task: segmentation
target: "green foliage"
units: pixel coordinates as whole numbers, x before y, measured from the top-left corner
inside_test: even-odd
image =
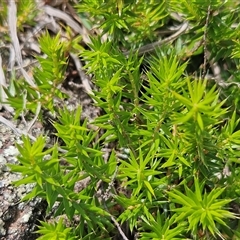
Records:
[[[49,34],[44,35],[39,41],[41,48],[42,52],[48,56],[47,58],[41,57],[36,57],[41,64],[41,68],[36,68],[34,74],[34,79],[38,87],[37,91],[39,91],[41,95],[40,102],[49,110],[53,111],[53,102],[54,98],[58,98],[62,99],[65,95],[62,94],[62,93],[57,87],[63,82],[67,64],[67,51],[68,46],[66,42],[60,42],[60,33],[55,38],[51,38]]]
[[[227,225],[226,224],[223,219],[226,218],[235,218],[234,214],[222,209],[224,205],[225,205],[232,201],[231,199],[227,199],[221,200],[217,199],[222,193],[225,189],[224,188],[218,189],[214,189],[209,193],[204,192],[204,194],[202,193],[203,191],[204,184],[199,185],[199,180],[196,178],[194,178],[194,182],[195,192],[191,191],[185,184],[185,194],[175,189],[174,189],[168,193],[170,197],[171,201],[179,204],[184,207],[173,209],[171,210],[178,212],[179,216],[174,220],[177,222],[187,218],[189,226],[188,229],[192,231],[194,236],[202,227],[203,232],[209,230],[213,236],[214,234],[222,235],[217,228],[215,221],[223,225]]]
[[[59,223],[48,223],[41,221],[39,222],[43,225],[41,226],[39,226],[39,230],[35,232],[43,235],[37,239],[42,240],[46,240],[50,239],[55,240],[72,240],[77,238],[72,235],[72,229],[67,227],[63,224],[63,218],[59,218],[61,219],[57,222]]]
[[[108,173],[108,168],[113,164],[110,162],[105,164],[102,156],[102,152],[94,145],[92,149],[88,146],[96,134],[86,128],[86,122],[83,127],[79,125],[81,110],[80,107],[77,112],[70,115],[65,110],[61,112],[60,124],[54,125],[58,131],[58,136],[64,140],[67,151],[61,154],[58,151],[57,145],[43,152],[46,144],[43,137],[39,137],[35,143],[31,144],[29,138],[23,136],[23,146],[17,145],[19,151],[21,155],[18,160],[22,165],[9,165],[13,171],[22,172],[23,179],[16,181],[14,185],[19,185],[29,183],[36,183],[35,188],[22,199],[27,200],[39,196],[47,200],[48,206],[48,211],[50,211],[55,203],[59,202],[56,215],[62,215],[64,211],[70,221],[73,219],[74,214],[82,215],[78,231],[81,236],[84,237],[84,222],[88,222],[88,229],[92,231],[96,229],[96,225],[104,226],[102,222],[111,226],[110,221],[106,218],[110,215],[106,211],[100,208],[100,203],[98,203],[93,191],[96,184],[96,178],[108,182],[113,170]],[[87,180],[88,177],[92,180],[87,189],[79,189],[79,192],[74,191],[75,185]],[[62,166],[60,161],[61,157],[66,163],[65,167]],[[68,124],[69,131],[66,131],[66,124]],[[82,171],[88,169],[88,173]],[[96,169],[91,167],[96,165]]]
[[[76,42],[79,38],[74,39],[69,42],[60,40],[60,33],[53,38],[47,33],[39,39],[39,41],[42,52],[47,56],[45,57],[36,56],[40,64],[40,67],[34,69],[33,76],[36,85],[34,86],[21,79],[17,81],[14,78],[11,86],[5,90],[8,96],[8,103],[12,105],[16,109],[16,113],[15,117],[18,117],[20,114],[25,115],[30,112],[35,112],[39,103],[43,109],[47,109],[53,112],[58,111],[54,106],[54,102],[56,99],[60,100],[67,97],[59,88],[60,84],[64,81],[66,69],[68,61],[68,51],[75,48]]]
[[[93,0],[85,0],[80,4],[76,6],[79,12],[89,13],[96,18],[99,26],[103,31],[103,34],[107,33],[111,39],[117,43],[121,43],[125,47],[138,47],[142,43],[148,40],[152,40],[156,39],[156,32],[155,30],[161,27],[166,23],[168,14],[167,7],[167,1],[161,1],[161,5],[158,0],[147,1],[134,1],[130,0],[126,1],[120,0],[116,1],[112,0],[111,1]]]
[[[1,32],[4,30],[3,25],[4,25],[4,21],[6,21],[7,15],[7,4],[6,2],[2,2],[2,4],[0,8],[0,26],[2,27]]]
[[[144,240],[151,239],[155,240],[159,239],[174,240],[178,240],[183,239],[181,235],[185,232],[186,224],[186,223],[182,221],[182,222],[175,227],[171,227],[174,225],[174,221],[176,217],[176,215],[172,215],[171,219],[165,217],[164,214],[160,214],[158,210],[157,214],[156,219],[146,220],[148,219],[143,218],[143,227],[144,229],[149,231],[150,229],[150,232],[144,232],[140,235],[142,235],[141,239]]]
[[[102,109],[102,114],[91,123],[92,129],[86,120],[81,122],[81,107],[71,112],[64,107],[60,110],[55,109],[54,98],[64,98],[58,87],[64,79],[69,51],[77,52],[81,49],[77,43],[79,39],[68,42],[60,41],[60,35],[51,38],[48,33],[40,39],[40,45],[47,58],[38,57],[41,68],[34,71],[34,79],[37,86],[35,90],[23,81],[13,83],[17,91],[13,94],[8,92],[9,102],[19,114],[23,111],[33,111],[38,101],[49,110],[58,112],[58,120],[52,123],[61,146],[55,145],[50,147],[46,145],[45,138],[40,135],[34,144],[27,137],[23,137],[23,145],[17,145],[20,153],[18,157],[20,165],[10,165],[13,171],[21,172],[24,178],[14,183],[18,184],[36,183],[33,191],[25,196],[24,201],[38,196],[47,200],[49,212],[56,205],[55,217],[65,215],[70,224],[68,228],[61,220],[55,224],[41,222],[38,232],[44,235],[38,239],[48,239],[59,234],[59,239],[110,239],[118,230],[116,225],[126,225],[131,232],[137,232],[139,239],[217,239],[217,237],[233,239],[239,236],[239,218],[231,205],[239,203],[239,188],[240,182],[239,159],[240,137],[237,88],[221,89],[207,78],[201,79],[201,71],[197,71],[195,76],[187,71],[191,61],[189,52],[200,39],[205,38],[205,45],[195,54],[199,55],[206,49],[214,54],[215,61],[223,59],[234,68],[239,67],[237,34],[229,27],[233,22],[235,10],[228,12],[233,7],[230,3],[219,1],[211,1],[211,11],[209,11],[209,2],[195,1],[164,1],[160,4],[156,1],[145,2],[137,1],[117,1],[117,8],[115,1],[84,0],[75,7],[81,12],[87,11],[108,36],[108,41],[103,41],[101,37],[92,38],[88,49],[78,54],[86,62],[85,69],[93,75],[93,80],[98,89],[91,94],[96,106]],[[123,47],[135,48],[154,38],[155,31],[169,20],[171,10],[178,10],[192,25],[187,34],[178,38],[176,44],[162,46],[151,57],[139,57],[136,51],[127,56],[119,50]],[[107,145],[114,146],[107,160],[103,155]],[[227,52],[221,52],[225,40],[231,44]],[[205,25],[208,14],[210,25]],[[218,37],[224,32],[227,34],[222,38]],[[71,224],[76,216],[75,225]],[[238,82],[234,74],[233,81]]]
[[[33,25],[35,24],[34,20],[37,15],[37,7],[35,2],[30,0],[24,0],[24,2],[22,1],[18,1],[17,8],[18,12],[17,13],[17,26],[20,30],[24,30],[23,29],[24,24]]]
[[[35,24],[35,21],[34,21],[37,14],[37,10],[36,3],[33,1],[29,0],[25,0],[23,1],[18,1],[16,2],[17,12],[17,28],[22,31],[24,26],[24,24],[33,25]],[[1,1],[0,12],[0,25],[1,33],[5,33],[4,34],[7,38],[4,25],[5,25],[5,21],[7,21],[8,7],[7,9],[8,4],[8,1],[3,0]]]

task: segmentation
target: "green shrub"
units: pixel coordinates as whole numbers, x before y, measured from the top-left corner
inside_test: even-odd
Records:
[[[215,84],[207,78],[201,79],[201,70],[194,76],[188,73],[188,66],[192,55],[206,54],[206,50],[210,52],[215,61],[221,60],[239,70],[239,44],[237,32],[229,26],[235,22],[234,17],[240,6],[220,1],[212,1],[210,12],[208,4],[201,1],[164,1],[160,4],[154,0],[149,4],[139,1],[117,1],[117,8],[114,1],[85,0],[75,7],[80,11],[90,11],[92,20],[98,22],[104,34],[108,33],[108,40],[103,43],[100,37],[93,38],[88,50],[84,50],[79,54],[86,63],[85,69],[93,75],[93,80],[98,89],[91,96],[104,113],[93,121],[94,129],[89,128],[87,120],[80,124],[81,107],[72,112],[64,108],[60,110],[54,107],[54,97],[64,97],[57,87],[62,82],[67,62],[66,51],[72,46],[59,40],[59,36],[52,38],[48,35],[42,37],[39,42],[47,58],[37,57],[42,67],[33,74],[38,89],[32,89],[24,83],[15,83],[19,95],[12,96],[9,92],[9,102],[19,114],[26,109],[32,112],[38,102],[44,108],[57,113],[58,120],[53,123],[57,136],[63,143],[60,149],[57,145],[46,148],[46,139],[40,135],[34,144],[27,137],[23,137],[23,145],[18,145],[20,165],[11,165],[12,171],[22,172],[23,178],[14,184],[36,183],[34,189],[22,200],[27,200],[38,196],[47,200],[49,212],[57,204],[56,216],[64,216],[69,222],[69,226],[61,221],[57,224],[50,224],[42,222],[38,232],[44,235],[38,239],[46,239],[53,234],[59,233],[59,239],[110,239],[119,232],[119,227],[124,225],[132,232],[137,233],[139,239],[196,239],[239,238],[239,224],[237,212],[233,211],[232,204],[239,204],[239,189],[240,185],[239,162],[240,133],[239,129],[238,88],[232,84],[221,90],[219,83]],[[155,33],[157,29],[170,21],[170,14],[172,10],[182,13],[184,19],[189,21],[191,27],[184,36],[179,36],[176,44],[161,46],[153,55],[140,57],[133,49],[156,39]],[[104,159],[103,150],[107,145],[114,145],[108,159]],[[232,81],[237,83],[239,76],[232,72]],[[204,43],[195,50],[194,46],[202,38]],[[227,85],[229,72],[222,76]],[[128,56],[120,49],[124,49],[131,50]],[[75,216],[79,216],[78,222],[73,225]],[[225,43],[230,43],[225,50]]]

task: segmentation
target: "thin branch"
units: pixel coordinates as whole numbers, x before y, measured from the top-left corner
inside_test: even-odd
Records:
[[[146,53],[152,52],[153,51],[157,48],[165,44],[174,40],[179,36],[184,33],[187,29],[189,24],[187,23],[189,22],[183,22],[182,26],[181,24],[180,26],[176,32],[170,36],[162,40],[157,41],[146,45],[141,47],[137,50],[128,51],[124,52],[124,55],[128,56],[131,52],[136,53],[134,52],[138,52],[139,57],[140,56]]]
[[[128,240],[128,239],[125,234],[121,228],[120,224],[117,221],[112,214],[110,214],[109,210],[106,204],[106,200],[109,199],[110,195],[110,190],[113,188],[114,182],[115,181],[118,170],[118,166],[116,166],[116,168],[112,176],[111,181],[109,184],[108,188],[106,190],[102,189],[102,192],[106,192],[105,193],[102,197],[102,201],[105,209],[110,215],[110,217],[114,224],[117,228],[120,234],[124,240]],[[103,186],[102,187],[103,189]]]
[[[70,53],[70,55],[74,62],[76,67],[76,69],[81,79],[83,85],[87,93],[91,95],[93,94],[93,92],[89,82],[89,78],[85,73],[82,68],[83,68],[83,67],[80,60],[78,56],[73,53]]]
[[[204,79],[206,75],[206,71],[207,59],[207,32],[209,21],[211,9],[209,4],[208,8],[206,20],[204,32],[203,39],[204,56],[203,70],[202,77]]]
[[[111,214],[110,217],[114,224],[117,228],[120,234],[124,240],[129,240],[126,236],[124,232],[122,230],[119,224]]]

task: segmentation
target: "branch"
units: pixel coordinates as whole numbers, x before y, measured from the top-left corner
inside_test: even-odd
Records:
[[[165,44],[174,40],[179,36],[184,33],[187,29],[189,24],[187,23],[189,22],[183,22],[183,23],[175,33],[166,38],[165,39],[154,42],[141,47],[137,50],[132,50],[124,52],[124,55],[128,56],[131,52],[136,53],[137,51],[139,56],[140,56],[146,53],[148,53],[155,50],[157,48]]]

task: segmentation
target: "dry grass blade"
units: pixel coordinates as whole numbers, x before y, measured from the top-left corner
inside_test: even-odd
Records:
[[[17,35],[17,10],[16,5],[14,1],[9,1],[8,8],[8,23],[10,34],[11,40],[14,48],[16,60],[25,79],[32,87],[36,87],[32,79],[24,69],[23,70],[22,63],[22,59],[21,50],[19,42]]]
[[[11,40],[14,47],[15,54],[16,60],[24,77],[28,84],[35,88],[36,88],[36,86],[32,79],[28,74],[23,67],[22,59],[21,50],[19,42],[17,35],[17,10],[16,5],[14,1],[9,1],[8,6],[8,22],[10,33]],[[40,112],[41,106],[40,102],[38,102],[38,105],[35,114],[35,116],[32,121],[28,124],[27,129],[27,131],[29,131],[37,119]],[[40,95],[37,91],[38,97],[40,97]]]
[[[10,34],[11,39],[13,44],[16,56],[16,59],[19,64],[22,64],[22,59],[20,46],[19,41],[17,35],[17,10],[16,5],[14,1],[9,1],[8,8],[8,23]]]
[[[85,35],[83,30],[80,26],[80,25],[67,14],[62,11],[59,10],[49,6],[44,6],[43,8],[46,13],[51,16],[54,17],[58,18],[66,22],[66,24],[72,28],[75,32],[80,34],[83,38],[83,40],[85,43],[89,43],[90,41],[89,37],[86,34]]]
[[[0,56],[0,104],[1,102],[0,107],[0,111],[1,109],[1,105],[5,107],[5,109],[12,113],[14,112],[14,109],[7,104],[4,104],[5,101],[6,103],[6,97],[7,99],[6,93],[4,91],[3,87],[6,87],[6,82],[4,73],[2,67],[2,62],[1,53]]]

